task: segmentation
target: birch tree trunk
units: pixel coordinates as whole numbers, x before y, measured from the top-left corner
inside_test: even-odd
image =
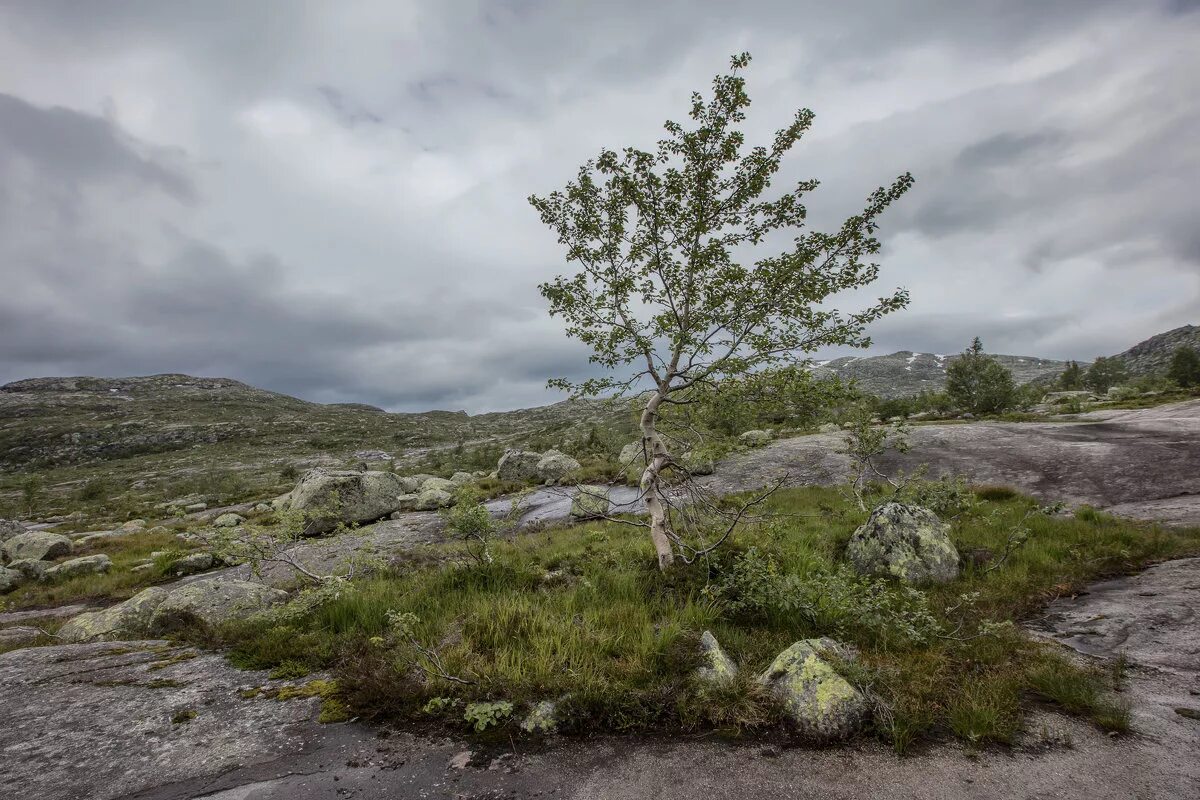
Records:
[[[660,389],[652,396],[642,414],[640,422],[643,450],[647,461],[640,486],[651,521],[650,535],[656,551],[659,569],[665,572],[674,562],[675,557],[667,526],[666,505],[662,490],[661,473],[670,461],[670,455],[656,427],[657,411],[662,402],[663,395]]]

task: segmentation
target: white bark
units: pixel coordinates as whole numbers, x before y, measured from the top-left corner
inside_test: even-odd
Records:
[[[659,569],[666,571],[674,562],[675,556],[667,525],[666,505],[662,490],[661,472],[670,462],[670,455],[656,427],[657,411],[664,397],[660,391],[652,396],[642,414],[640,422],[643,450],[647,461],[640,485],[651,522],[651,538],[657,554]]]

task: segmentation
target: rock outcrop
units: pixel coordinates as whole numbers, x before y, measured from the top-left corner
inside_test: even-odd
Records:
[[[959,555],[949,536],[949,527],[931,511],[922,507],[889,502],[875,509],[867,521],[851,536],[845,553],[855,570],[864,575],[895,577],[908,583],[943,583],[955,579],[959,573]]]
[[[215,626],[232,620],[243,619],[268,608],[287,599],[287,593],[258,583],[230,579],[210,578],[172,588],[154,611],[150,619],[148,634],[158,635],[193,625]]]
[[[780,654],[759,678],[759,682],[770,689],[784,705],[789,718],[803,736],[815,742],[826,742],[845,739],[859,730],[867,718],[868,708],[866,698],[837,672],[825,657],[826,652],[848,659],[854,656],[848,649],[833,640],[822,638],[798,641]]]
[[[151,587],[120,604],[100,611],[81,614],[68,621],[59,631],[60,638],[67,642],[112,641],[158,635],[195,624],[213,626],[252,615],[286,599],[286,592],[256,583],[230,579],[210,578],[167,588]]]

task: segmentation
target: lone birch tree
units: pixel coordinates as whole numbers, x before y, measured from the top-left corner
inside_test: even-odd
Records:
[[[878,278],[879,266],[869,259],[881,248],[874,235],[881,213],[913,184],[909,173],[870,194],[865,209],[829,233],[806,229],[804,196],[818,186],[817,180],[802,180],[781,195],[766,196],[785,156],[811,126],[813,113],[802,108],[768,145],[746,149],[740,126],[750,103],[742,72],[751,60],[747,52],[732,58],[730,71],[714,78],[711,98],[692,93],[689,126],[669,121],[654,153],[629,147],[620,152],[607,149],[582,165],[575,180],[544,197],[529,198],[580,272],[539,285],[553,316],[564,319],[567,333],[592,348],[591,360],[609,373],[577,383],[555,378],[549,385],[583,396],[639,391],[644,465],[640,483],[660,569],[669,568],[682,541],[672,528],[663,472],[678,465],[660,426],[662,405],[688,402],[688,390],[781,362],[804,363],[807,354],[827,345],[869,346],[866,325],[909,302],[902,288],[847,314],[826,306],[831,295],[865,286]]]

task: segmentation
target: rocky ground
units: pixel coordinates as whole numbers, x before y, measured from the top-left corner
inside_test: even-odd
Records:
[[[807,750],[782,742],[731,743],[703,738],[664,740],[606,738],[497,749],[368,728],[357,723],[317,724],[317,699],[276,700],[247,688],[279,688],[264,675],[234,670],[219,656],[149,641],[28,648],[0,655],[0,703],[7,724],[0,726],[0,784],[48,800],[80,798],[568,797],[572,798],[673,797],[992,798],[1029,797],[1168,798],[1200,795],[1200,645],[1195,623],[1200,607],[1200,558],[1163,564],[1135,577],[1098,585],[1087,595],[1059,601],[1031,626],[1090,658],[1111,658],[1124,651],[1132,664],[1127,695],[1133,704],[1135,736],[1112,740],[1085,724],[1046,712],[1029,726],[1021,748],[971,753],[950,745],[901,759],[873,742],[832,750]],[[1200,402],[1140,411],[1087,414],[1075,423],[928,425],[915,430],[913,450],[888,466],[928,464],[933,474],[964,474],[973,481],[1012,485],[1049,500],[1109,507],[1132,516],[1152,517],[1161,512],[1174,522],[1200,522]],[[787,475],[791,483],[834,483],[845,476],[844,458],[831,451],[839,436],[828,434],[781,441],[729,460],[708,481],[719,492],[753,488]],[[436,538],[435,515],[418,513],[369,527],[361,535],[305,544],[304,558],[323,563],[366,544],[384,553]],[[562,492],[548,492],[534,500],[542,519],[553,519],[564,506]]]

